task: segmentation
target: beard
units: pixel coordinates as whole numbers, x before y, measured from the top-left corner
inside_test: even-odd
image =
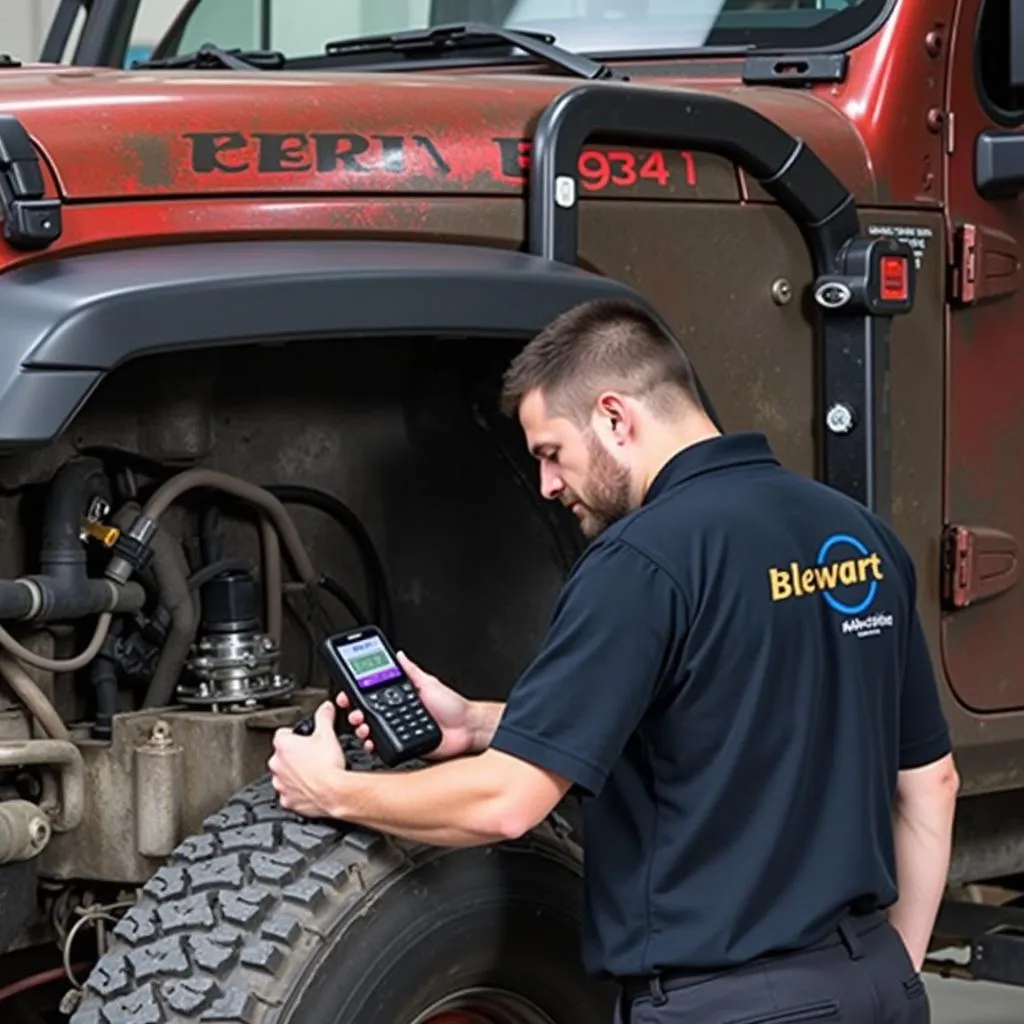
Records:
[[[562,500],[567,507],[575,505],[574,513],[578,518],[581,530],[588,539],[592,539],[632,511],[631,492],[631,482],[629,471],[618,463],[601,445],[595,436],[589,435],[586,441],[590,457],[588,480],[582,493],[563,495]]]

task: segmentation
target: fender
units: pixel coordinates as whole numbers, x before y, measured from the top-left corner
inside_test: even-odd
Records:
[[[0,447],[46,444],[61,434],[105,375],[126,362],[153,353],[234,345],[319,339],[328,344],[347,337],[467,335],[478,338],[529,339],[556,316],[582,302],[602,298],[627,298],[658,316],[648,300],[624,284],[585,270],[525,253],[475,246],[344,240],[275,241],[200,243],[81,255],[27,264],[0,277]]]

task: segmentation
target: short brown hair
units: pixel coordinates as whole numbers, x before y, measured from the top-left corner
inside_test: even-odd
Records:
[[[586,419],[600,392],[610,387],[635,397],[647,399],[658,412],[668,412],[677,407],[679,398],[685,395],[699,409],[702,405],[690,362],[679,343],[647,311],[632,301],[621,299],[603,299],[581,304],[558,316],[515,357],[504,375],[501,402],[502,412],[513,417],[526,394],[539,389],[552,409],[579,422]]]

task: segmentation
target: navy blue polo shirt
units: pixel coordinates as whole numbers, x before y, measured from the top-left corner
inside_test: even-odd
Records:
[[[597,975],[645,975],[667,969],[729,967],[770,952],[802,947],[827,935],[846,908],[886,907],[897,898],[891,815],[898,770],[931,763],[950,751],[950,740],[917,611],[914,564],[888,524],[839,492],[782,468],[761,434],[736,434],[700,442],[673,457],[654,480],[642,506],[596,537],[578,562],[559,598],[544,646],[513,689],[492,746],[570,779],[582,796],[587,915],[582,950],[587,968]]]

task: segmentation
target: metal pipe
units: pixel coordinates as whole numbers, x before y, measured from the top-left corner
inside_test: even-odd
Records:
[[[83,818],[85,795],[84,762],[80,750],[72,742],[54,739],[35,739],[23,741],[0,741],[0,770],[31,765],[60,767],[60,805],[54,808],[43,806],[51,818],[52,829],[56,832],[67,832],[77,827]]]

